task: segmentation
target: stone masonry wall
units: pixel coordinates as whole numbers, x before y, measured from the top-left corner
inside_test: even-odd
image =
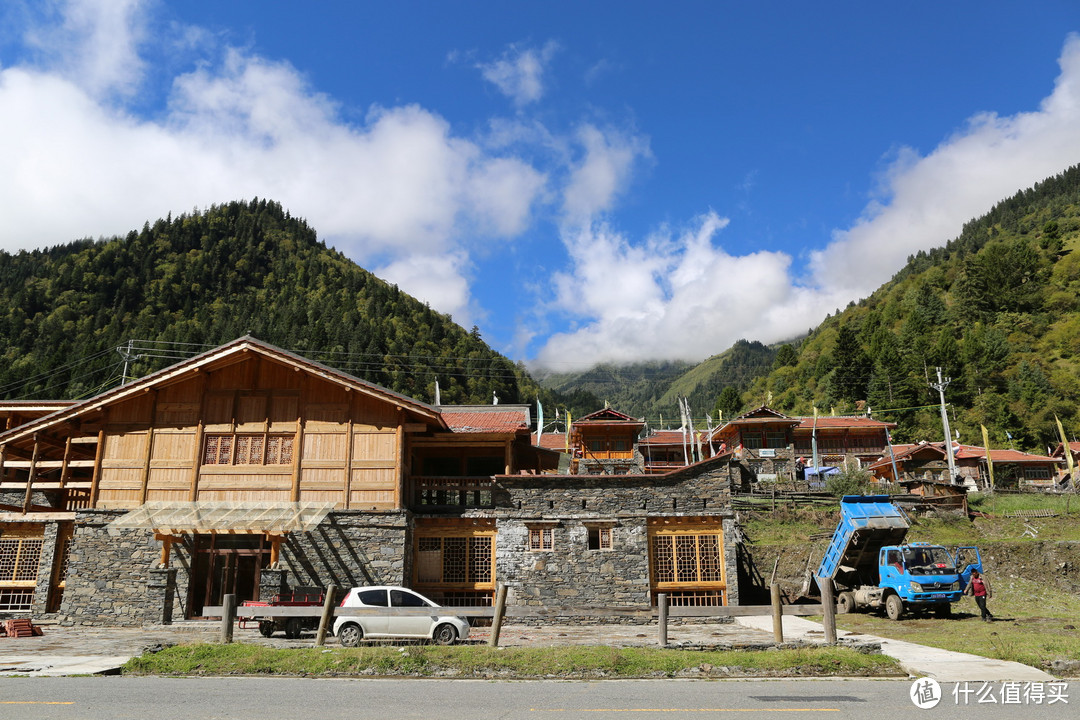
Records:
[[[105,524],[125,513],[121,511],[87,511],[78,512],[69,554],[66,587],[59,614],[62,624],[99,625],[139,625],[161,621],[161,599],[147,590],[151,572],[158,565],[160,554],[160,544],[149,530],[106,530]]]

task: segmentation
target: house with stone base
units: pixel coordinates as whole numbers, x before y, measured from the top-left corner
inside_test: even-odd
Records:
[[[558,609],[571,617],[575,608],[651,606],[662,591],[684,606],[739,603],[729,461],[719,457],[665,474],[557,475],[558,453],[532,445],[527,406],[434,406],[415,400],[247,336],[83,401],[0,406],[6,428],[0,435],[0,617],[31,617],[71,624],[135,625],[201,617],[227,593],[241,601],[263,599],[298,586],[408,585],[447,605],[490,604],[498,583],[509,586],[509,604]]]

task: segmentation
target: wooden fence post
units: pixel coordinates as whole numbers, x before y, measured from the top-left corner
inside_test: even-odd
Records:
[[[329,625],[332,621],[337,589],[334,585],[326,586],[325,592],[324,603],[316,638],[316,646],[321,647],[325,645],[325,639]]]
[[[225,644],[233,643],[233,628],[236,615],[236,594],[226,594],[223,598],[223,607],[221,627],[220,641]]]
[[[782,614],[780,587],[778,583],[773,583],[770,588],[771,592],[771,600],[774,640],[778,643],[783,643],[784,639],[783,637]]]
[[[498,646],[502,622],[505,611],[507,588],[505,584],[499,583],[497,588],[494,612],[490,637],[488,642],[489,646],[496,647]]]
[[[818,577],[817,580],[821,593],[823,609],[823,620],[825,639],[826,643],[833,644],[837,643],[836,628],[836,610],[835,591],[833,581],[830,577]]]
[[[658,623],[659,643],[661,647],[666,647],[668,643],[667,629],[668,619],[668,595],[665,593],[659,593],[657,596],[658,610]]]

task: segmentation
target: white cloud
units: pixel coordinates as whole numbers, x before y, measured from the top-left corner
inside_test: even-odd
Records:
[[[647,141],[643,137],[611,130],[605,132],[587,123],[578,130],[577,139],[584,150],[583,158],[571,169],[570,178],[563,192],[563,209],[567,223],[573,226],[588,225],[596,215],[610,210],[619,194],[627,186],[636,162],[650,155]]]
[[[344,122],[333,100],[313,90],[296,68],[236,49],[225,49],[219,64],[203,59],[195,70],[174,78],[165,113],[150,120],[130,113],[107,96],[138,86],[140,62],[136,50],[145,20],[141,4],[81,1],[64,4],[65,18],[57,28],[37,27],[33,35],[47,62],[0,67],[0,154],[5,168],[0,184],[5,223],[0,224],[0,247],[7,250],[56,244],[81,237],[123,234],[149,220],[234,199],[268,196],[308,220],[324,238],[362,264],[382,264],[404,290],[428,300],[440,310],[463,314],[470,303],[465,271],[468,254],[483,244],[516,236],[530,225],[534,205],[547,183],[547,175],[522,159],[454,134],[443,117],[417,106],[374,107],[361,125]],[[190,29],[174,28],[179,42],[190,44]],[[116,46],[102,40],[114,35]]]
[[[550,41],[538,50],[531,48],[521,49],[514,45],[509,46],[501,58],[490,63],[481,63],[477,65],[484,79],[495,85],[503,94],[512,99],[517,106],[521,107],[540,100],[544,93],[544,77],[545,68],[558,49],[557,43]]]
[[[144,64],[138,53],[139,46],[145,39],[148,0],[64,0],[44,5],[45,12],[55,11],[61,15],[59,24],[39,24],[30,29],[27,35],[27,43],[38,49],[50,69],[77,83],[91,95],[100,96],[111,94],[129,95],[136,91],[142,78]]]
[[[816,325],[830,312],[871,293],[898,271],[913,252],[940,246],[958,235],[964,223],[990,210],[999,201],[1080,161],[1080,36],[1069,35],[1060,58],[1061,73],[1052,92],[1036,110],[1007,117],[981,113],[924,157],[909,148],[900,149],[881,180],[880,195],[868,203],[859,221],[849,228],[835,231],[828,247],[810,252],[809,272],[793,272],[791,256],[771,251],[734,256],[712,242],[727,221],[709,213],[695,228],[676,237],[661,236],[636,243],[600,224],[569,226],[562,235],[574,266],[559,276],[556,309],[578,323],[575,330],[551,336],[534,361],[539,367],[587,367],[597,362],[676,358],[698,360],[721,351],[742,337],[770,343],[788,339]],[[596,210],[610,207],[619,176],[603,141],[585,143],[601,149],[582,164],[566,191],[567,216],[591,217]]]
[[[965,222],[990,210],[995,203],[1080,161],[1080,35],[1069,35],[1059,60],[1061,71],[1051,95],[1044,99],[1038,110],[1003,118],[987,112],[972,117],[965,128],[950,136],[924,158],[909,148],[903,149],[882,180],[884,197],[869,204],[854,227],[836,231],[829,246],[811,255],[811,270],[816,277],[829,277],[831,284],[845,288],[852,298],[869,294],[904,265],[907,257],[921,249],[936,247],[957,236]]]

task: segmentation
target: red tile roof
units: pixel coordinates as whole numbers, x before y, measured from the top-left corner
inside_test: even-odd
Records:
[[[639,441],[639,445],[681,445],[684,440],[684,435],[682,430],[657,430]],[[699,431],[704,439],[707,432]]]
[[[820,416],[816,420],[817,429],[827,428],[870,429],[894,428],[896,424],[863,416],[851,417]],[[814,427],[815,419],[811,417],[799,417],[800,423],[797,429],[804,429],[809,430]]]
[[[541,436],[539,446],[545,448],[565,452],[567,445],[566,433],[560,432],[558,433],[546,433]],[[535,434],[532,439],[535,445]]]
[[[462,433],[491,433],[495,432],[514,433],[520,430],[527,430],[528,427],[520,411],[509,410],[505,411],[461,412],[443,411],[442,416],[453,432]]]

